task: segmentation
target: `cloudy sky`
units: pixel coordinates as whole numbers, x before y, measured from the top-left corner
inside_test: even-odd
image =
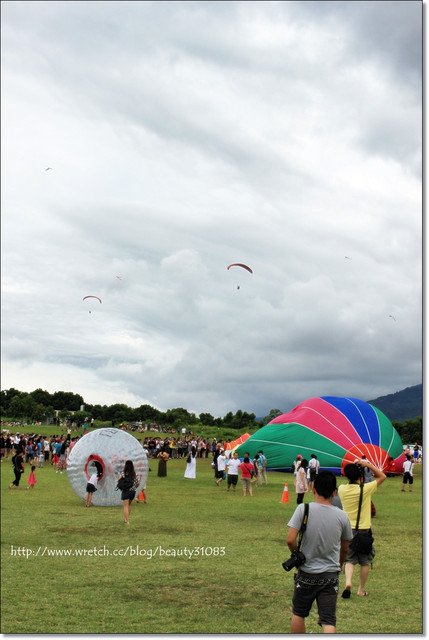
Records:
[[[2,388],[62,390],[81,394],[88,403],[141,405],[147,403],[164,411],[175,406],[219,416],[241,409],[264,417],[272,407],[286,412],[307,398],[322,395],[352,396],[367,400],[422,382],[422,3],[415,1],[264,2],[225,2],[2,2]],[[252,274],[239,267],[226,268],[232,262],[249,264]]]

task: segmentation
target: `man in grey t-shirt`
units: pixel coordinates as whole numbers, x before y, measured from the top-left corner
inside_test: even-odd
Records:
[[[305,562],[299,567],[295,577],[295,585],[292,603],[293,613],[291,625],[291,633],[305,633],[305,618],[309,615],[313,602],[317,600],[320,625],[325,633],[336,633],[336,606],[340,571],[347,554],[349,542],[353,537],[349,518],[347,514],[330,503],[336,492],[336,477],[331,471],[323,470],[316,476],[312,490],[316,501],[310,504],[306,531],[303,534],[301,550],[305,557]],[[304,514],[304,503],[297,507],[288,524],[289,528],[287,543],[291,553],[297,548],[297,540]]]

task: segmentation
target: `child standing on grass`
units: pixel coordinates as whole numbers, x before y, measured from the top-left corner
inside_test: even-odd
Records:
[[[85,506],[89,508],[92,500],[93,492],[97,491],[97,487],[99,476],[98,470],[92,474],[87,484],[86,490],[87,492],[86,504]]]
[[[34,465],[32,466],[31,467],[31,471],[28,479],[27,490],[29,489],[33,489],[37,481],[35,475],[35,471],[36,467]]]

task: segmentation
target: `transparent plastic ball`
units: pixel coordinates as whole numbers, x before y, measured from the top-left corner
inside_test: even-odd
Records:
[[[73,490],[79,498],[86,501],[86,486],[92,474],[98,470],[100,475],[98,480],[97,491],[93,493],[92,502],[93,506],[117,506],[122,504],[120,490],[116,490],[117,481],[124,469],[124,465],[127,460],[132,460],[137,476],[140,480],[136,495],[146,486],[149,465],[146,453],[140,442],[133,436],[126,432],[115,428],[104,428],[92,431],[83,436],[73,447],[68,457],[67,472],[69,481]]]

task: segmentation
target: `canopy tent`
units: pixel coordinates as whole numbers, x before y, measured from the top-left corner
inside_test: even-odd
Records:
[[[330,469],[340,476],[344,465],[364,456],[378,468],[391,471],[394,465],[397,473],[401,472],[404,458],[402,443],[398,433],[385,415],[373,406],[359,399],[325,396],[304,401],[295,407],[291,412],[278,416],[267,425],[261,428],[246,441],[246,445],[240,445],[237,450],[240,456],[247,450],[252,458],[259,450],[263,450],[269,470],[290,471],[293,463],[298,454],[309,460],[312,453],[316,455],[320,464],[320,468]]]

